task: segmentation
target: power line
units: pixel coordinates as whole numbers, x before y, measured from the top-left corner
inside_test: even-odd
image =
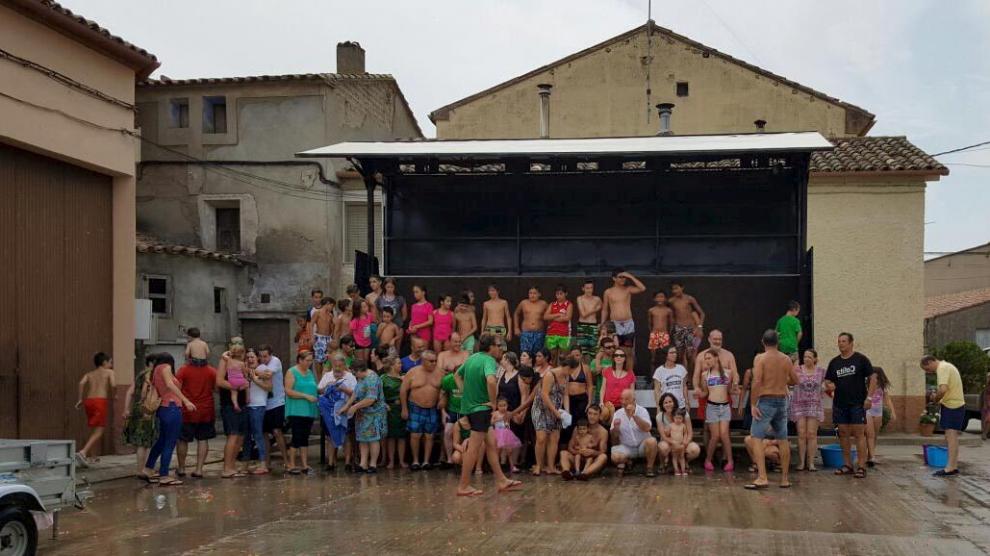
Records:
[[[990,168],[990,165],[981,164],[963,163],[942,163],[948,166],[961,166],[965,167],[984,168]]]
[[[979,143],[963,147],[945,151],[931,155],[931,156],[935,157],[947,154],[955,153],[960,152],[987,145],[990,145],[990,141],[984,141]]]
[[[755,53],[733,30],[705,0],[701,0],[701,2],[716,19],[730,34],[748,53],[758,65],[763,65],[762,61],[757,57]]]

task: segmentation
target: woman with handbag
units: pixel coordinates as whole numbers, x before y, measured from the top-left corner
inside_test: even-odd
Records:
[[[153,413],[146,413],[142,406],[149,393],[153,388],[150,379],[158,354],[150,354],[145,357],[145,368],[137,373],[125,396],[125,407],[129,409],[125,419],[123,434],[124,444],[136,447],[136,457],[138,478],[143,478],[141,474],[148,456],[148,452],[155,442],[157,437],[157,426],[156,419]]]
[[[140,478],[150,482],[156,482],[162,486],[175,486],[183,484],[181,480],[169,476],[169,468],[173,452],[178,441],[182,423],[181,405],[190,411],[195,411],[197,407],[182,394],[178,381],[174,377],[174,359],[169,353],[163,353],[158,356],[150,381],[159,400],[158,408],[155,413],[158,421],[159,435],[149,454]],[[155,476],[154,465],[160,457],[159,475]],[[149,392],[144,401],[152,403],[153,397]]]

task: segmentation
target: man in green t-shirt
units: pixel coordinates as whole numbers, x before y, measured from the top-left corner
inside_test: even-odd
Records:
[[[489,434],[493,406],[496,394],[498,361],[505,348],[504,340],[487,333],[481,335],[478,344],[478,352],[470,356],[456,372],[457,379],[461,384],[461,420],[467,419],[470,425],[471,433],[468,448],[463,457],[460,481],[457,490],[457,496],[479,496],[483,492],[470,486],[472,471],[484,450],[490,467],[495,475],[498,491],[504,491],[521,486],[521,482],[507,478],[503,472],[499,463],[496,442],[493,434]]]
[[[796,301],[789,301],[787,312],[777,321],[776,328],[779,340],[779,351],[791,357],[792,361],[797,363],[799,359],[798,350],[798,346],[803,334],[800,321],[797,317],[800,311],[800,304]]]

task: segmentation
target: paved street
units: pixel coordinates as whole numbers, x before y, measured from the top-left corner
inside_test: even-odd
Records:
[[[234,480],[207,479],[174,489],[145,486],[131,478],[94,486],[95,496],[85,511],[68,513],[62,517],[62,535],[58,541],[43,540],[42,554],[112,554],[261,554],[590,553],[730,554],[758,552],[768,554],[982,554],[990,549],[990,447],[964,449],[966,475],[954,480],[935,480],[921,462],[918,447],[885,447],[886,461],[865,481],[835,477],[828,471],[795,474],[795,488],[752,493],[741,488],[749,474],[696,474],[688,478],[660,477],[651,481],[637,475],[619,479],[613,476],[586,483],[563,483],[557,478],[526,478],[523,492],[499,495],[492,492],[490,475],[485,477],[486,495],[473,499],[453,498],[455,475],[449,472],[384,472],[376,476],[347,475],[298,477],[275,476]]]

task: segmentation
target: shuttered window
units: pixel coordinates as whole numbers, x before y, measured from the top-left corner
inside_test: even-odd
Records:
[[[354,251],[367,252],[367,203],[345,203],[345,226],[344,263],[354,263],[355,258]],[[381,261],[383,250],[383,225],[383,215],[380,204],[375,203],[375,235],[376,239],[375,254]]]

